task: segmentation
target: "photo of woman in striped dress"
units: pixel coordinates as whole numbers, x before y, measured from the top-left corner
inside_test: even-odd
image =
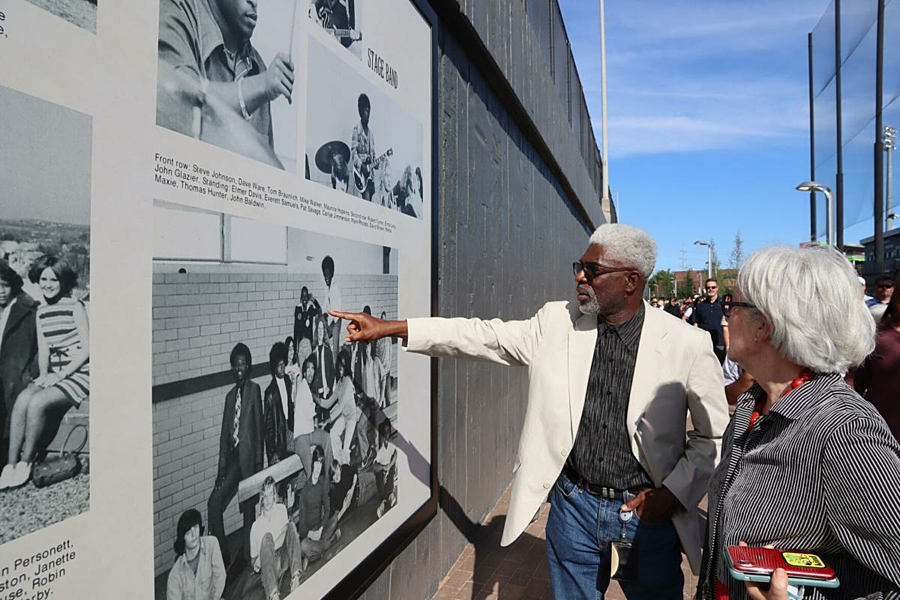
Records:
[[[17,397],[12,414],[8,462],[0,474],[0,489],[10,489],[22,486],[30,479],[34,457],[50,416],[80,405],[89,395],[89,329],[87,312],[83,303],[71,296],[77,284],[77,274],[67,262],[53,255],[45,255],[38,258],[29,270],[29,279],[40,287],[44,300],[37,310],[39,376]]]

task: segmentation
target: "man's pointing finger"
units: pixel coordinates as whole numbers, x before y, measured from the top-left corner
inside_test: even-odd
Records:
[[[332,310],[328,310],[329,314],[335,317],[348,320],[358,320],[359,316],[359,313],[348,313]]]

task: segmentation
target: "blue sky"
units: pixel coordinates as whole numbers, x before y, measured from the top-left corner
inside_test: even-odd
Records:
[[[744,254],[773,243],[797,244],[809,237],[809,197],[793,188],[809,177],[807,37],[829,4],[828,0],[748,0],[740,2],[704,0],[606,0],[610,184],[619,195],[622,221],[649,231],[659,245],[658,269],[681,269],[683,246],[686,265],[705,270],[706,248],[692,245],[695,240],[714,239],[721,263],[726,266],[738,229],[744,241]],[[601,133],[599,2],[595,0],[559,0],[599,144]],[[871,221],[845,233],[845,241],[852,242],[871,234]]]

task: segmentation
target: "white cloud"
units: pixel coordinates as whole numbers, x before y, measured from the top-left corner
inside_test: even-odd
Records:
[[[805,144],[808,136],[808,120],[806,70],[806,33],[813,28],[828,5],[828,0],[762,0],[739,2],[714,2],[710,0],[649,1],[606,3],[610,148],[611,160],[631,155],[698,151],[745,147],[749,144]],[[592,116],[599,137],[600,98],[598,24],[597,5],[576,0],[562,0],[564,16]]]

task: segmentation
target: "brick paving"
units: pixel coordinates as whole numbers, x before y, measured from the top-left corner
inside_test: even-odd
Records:
[[[545,531],[550,505],[545,503],[541,508],[537,521],[531,524],[515,543],[505,548],[499,547],[501,534],[509,504],[511,486],[506,491],[476,535],[476,541],[467,546],[458,560],[441,583],[438,592],[433,596],[434,600],[548,600],[552,598],[545,549]],[[685,576],[684,600],[690,600],[696,587],[696,578],[691,574],[686,558],[681,565]],[[623,593],[616,582],[611,582],[605,600],[625,600]]]

